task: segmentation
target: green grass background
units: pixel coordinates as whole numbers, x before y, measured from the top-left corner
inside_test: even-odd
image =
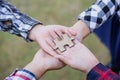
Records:
[[[90,6],[94,1],[95,0],[7,0],[10,2],[23,12],[28,15],[33,17],[34,18],[39,20],[45,24],[45,25],[52,24],[58,24],[67,26],[71,26],[77,21],[77,17],[82,11]],[[0,32],[0,79],[2,80],[8,75],[16,68],[21,68],[31,61],[35,53],[39,48],[39,47],[35,42],[29,43],[27,43],[22,39],[18,37],[4,32]],[[86,78],[85,74],[82,74],[84,73],[72,69],[68,67],[62,68],[64,69],[53,71],[47,72],[42,78],[42,80],[85,80]],[[84,44],[95,54],[100,61],[101,63],[106,64],[108,63],[110,59],[109,52],[103,44],[101,44],[101,43],[94,34],[90,34],[84,41]]]

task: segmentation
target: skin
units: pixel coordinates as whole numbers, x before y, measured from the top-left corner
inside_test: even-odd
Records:
[[[82,41],[85,37],[89,35],[90,31],[90,30],[86,24],[81,20],[77,21],[70,29],[71,30],[73,30],[77,33],[76,38],[78,41]]]
[[[30,31],[30,33],[28,37],[32,40],[36,41],[40,46],[42,49],[49,53],[50,52],[51,52],[50,55],[55,56],[56,54],[54,51],[52,47],[54,46],[54,44],[53,40],[58,37],[59,38],[61,37],[63,33],[68,34],[70,36],[76,36],[76,39],[80,41],[82,41],[90,32],[90,31],[88,27],[83,21],[79,20],[79,21],[75,23],[72,27],[68,27],[60,25],[47,25],[47,26],[39,24],[40,25],[35,25],[33,29]]]
[[[99,62],[95,56],[94,56],[90,50],[81,43],[79,41],[75,40],[74,43],[75,41],[75,45],[73,47],[69,48],[67,46],[67,50],[62,53],[59,51],[57,51],[58,54],[54,57],[50,55],[46,52],[43,50],[39,50],[35,55],[33,59],[29,64],[24,67],[24,69],[25,69],[35,74],[38,79],[40,79],[47,71],[60,69],[64,67],[65,65],[66,64],[74,69],[81,71],[87,74],[88,74],[91,69],[99,63]],[[73,52],[74,50],[74,54]]]
[[[85,23],[80,20],[81,21],[76,22],[72,27],[68,28],[64,26],[58,25],[50,25],[46,26],[42,25],[37,25],[30,31],[29,38],[37,42],[42,48],[42,50],[39,50],[34,57],[34,59],[23,69],[26,69],[32,72],[36,75],[38,79],[42,77],[42,75],[46,73],[46,72],[50,70],[59,69],[63,67],[65,65],[61,62],[63,62],[73,68],[83,72],[87,74],[93,67],[99,63],[99,62],[95,56],[82,44],[78,41],[82,41],[90,32],[89,28],[88,27]],[[59,51],[56,52],[59,53],[59,55],[57,54],[56,53],[52,48],[54,46],[53,39],[57,38],[56,37],[60,38],[64,32],[70,36],[76,36],[75,46],[71,48],[67,48],[67,50],[66,51],[62,53]],[[37,67],[32,67],[35,65],[37,65]],[[72,51],[75,51],[73,54]],[[47,67],[44,67],[45,66]]]
[[[35,55],[33,59],[29,64],[24,67],[24,69],[25,69],[35,74],[35,75],[39,80],[42,76],[43,75],[47,72],[47,71],[60,69],[61,68],[65,66],[65,65],[56,58],[52,57],[53,56],[48,55],[48,53],[43,50],[39,50]]]
[[[50,52],[52,53],[49,55],[55,55],[55,53],[52,48],[53,44],[54,46],[53,39],[54,39],[58,37],[59,39],[61,37],[63,33],[65,33],[69,35],[70,36],[75,36],[76,34],[76,32],[75,31],[71,29],[70,31],[69,28],[64,26],[58,25],[46,25],[48,26],[40,25],[41,24],[37,25],[30,31],[29,37],[30,39],[35,41],[40,45],[42,49],[49,53]]]
[[[79,41],[75,40],[75,46],[70,48],[67,47],[67,50],[62,53],[60,51],[56,51],[58,52],[58,55],[56,56],[54,56],[66,64],[75,69],[83,72],[87,74],[88,74],[89,71],[100,62],[98,60],[89,49],[81,43]]]

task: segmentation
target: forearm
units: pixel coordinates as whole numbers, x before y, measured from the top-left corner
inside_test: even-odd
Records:
[[[36,24],[38,25],[35,25],[33,29],[29,32],[28,38],[32,40],[37,41],[36,37],[38,36],[35,34],[40,34],[37,32],[41,29],[39,28],[45,26],[41,24]]]
[[[77,38],[80,42],[81,41],[90,33],[90,30],[88,26],[81,20],[80,20],[74,24],[71,28],[72,29],[76,32],[77,32]]]
[[[20,80],[18,79],[23,80],[37,80],[41,78],[42,76],[43,75],[44,75],[47,70],[43,67],[41,66],[42,67],[37,67],[35,63],[33,62],[32,62],[27,65],[22,69],[16,69],[12,74],[5,78],[5,80]]]
[[[90,32],[95,31],[93,30],[97,28],[100,27],[100,25],[102,25],[107,19],[111,18],[114,14],[118,12],[119,8],[118,9],[120,2],[118,0],[114,0],[114,1],[111,0],[106,2],[105,0],[97,0],[96,2],[87,9],[80,14],[78,18],[79,21],[74,24],[72,28],[77,32],[77,36],[78,40],[82,41],[83,38],[87,36]]]
[[[38,79],[39,79],[46,73],[47,69],[41,65],[41,67],[37,67],[37,65],[36,67],[37,63],[32,62],[30,63],[26,66],[23,68],[33,73],[37,78]]]
[[[42,24],[40,22],[32,18],[21,12],[15,7],[11,5],[11,4],[6,1],[3,0],[0,4],[0,30],[10,32],[8,33],[14,34],[18,36],[23,37],[26,41],[30,41],[29,37],[28,39],[29,32],[35,25],[40,24]],[[6,22],[9,22],[9,24],[6,24]]]

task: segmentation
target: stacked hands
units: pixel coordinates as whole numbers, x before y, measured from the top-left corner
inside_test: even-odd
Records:
[[[35,75],[38,79],[41,78],[44,73],[50,70],[54,70],[62,68],[66,65],[70,66],[74,69],[81,71],[89,75],[87,80],[120,80],[120,77],[108,68],[101,64],[100,65],[97,59],[88,48],[84,46],[81,42],[89,33],[99,27],[104,27],[99,29],[98,30],[99,34],[95,32],[102,41],[105,45],[106,44],[111,53],[112,57],[111,66],[112,64],[111,69],[113,68],[113,70],[119,74],[119,69],[120,71],[119,64],[119,51],[120,53],[119,46],[120,41],[119,36],[119,25],[119,18],[120,10],[119,8],[120,0],[98,0],[92,5],[87,9],[81,13],[79,17],[78,16],[79,21],[75,23],[72,27],[67,27],[60,25],[50,25],[44,26],[46,25],[41,25],[39,21],[37,21],[22,13],[13,6],[10,4],[5,0],[0,0],[0,12],[1,16],[0,20],[0,30],[9,32],[10,33],[20,36],[27,40],[27,41],[32,40],[38,43],[41,48],[35,55],[32,61],[26,66],[24,68],[21,72],[21,70],[15,71],[15,72],[12,76],[8,76],[5,80],[21,80],[21,78],[23,78],[22,80],[35,80]],[[63,34],[67,34],[70,37],[74,36],[76,38],[72,41],[74,42],[74,46],[70,47],[66,47],[66,49],[64,52],[62,44],[62,52],[58,49],[53,48],[57,44],[53,41],[57,38],[63,39]],[[29,75],[28,75],[30,70],[30,72],[33,72]],[[88,74],[92,72],[91,76]],[[104,32],[107,30],[106,34]],[[64,42],[62,43],[66,42],[68,41],[62,41]],[[58,44],[61,45],[61,43]],[[112,21],[115,20],[114,22]]]
[[[81,32],[77,30],[79,30],[84,31],[85,34],[89,33],[89,29],[88,32],[86,29],[86,32],[83,27],[83,30],[78,28],[81,28],[79,24],[83,23],[80,20],[78,23],[77,23],[72,27],[66,27],[58,25],[50,25],[46,26],[42,25],[36,25],[30,33],[29,38],[38,42],[38,43],[41,47],[41,48],[35,55],[32,61],[26,66],[23,68],[35,74],[38,79],[46,72],[50,70],[54,70],[63,68],[66,64],[74,69],[81,71],[87,74],[91,69],[99,63],[99,62],[95,56],[93,55],[91,51],[80,42],[85,36],[81,34],[78,34]],[[70,36],[75,36],[75,37],[74,41],[73,41],[75,45],[74,46],[70,48],[71,47],[66,47],[66,50],[63,52],[62,53],[59,49],[55,50],[53,48],[54,44],[55,45],[53,41],[56,38],[61,38],[63,34],[66,34]],[[85,24],[81,24],[83,25]]]

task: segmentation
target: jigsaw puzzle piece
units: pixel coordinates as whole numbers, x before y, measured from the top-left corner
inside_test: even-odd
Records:
[[[69,46],[70,47],[74,46],[74,41],[73,43],[74,37],[70,37],[66,34],[63,34],[62,37],[62,39],[60,40],[56,38],[57,39],[54,39],[55,46],[53,47],[55,50],[58,49],[62,52],[64,52],[66,50],[65,47],[65,46]]]

